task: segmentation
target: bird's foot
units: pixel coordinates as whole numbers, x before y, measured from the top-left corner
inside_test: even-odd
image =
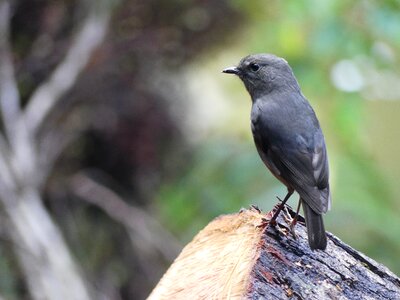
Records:
[[[285,213],[284,212],[283,217],[285,221],[285,222],[289,224],[290,223],[294,220],[291,215],[286,205],[283,209]]]
[[[276,198],[280,201],[282,202],[280,203],[275,205],[271,211],[270,214],[272,214],[270,221],[270,222],[272,226],[276,226],[277,223],[276,220],[284,206],[283,206],[284,204],[280,198],[278,197]]]
[[[261,218],[261,223],[255,227],[260,228],[265,228],[270,225],[273,226],[277,225],[276,224],[276,220],[275,222],[273,219],[275,208],[274,209],[268,212],[265,216]]]
[[[295,232],[295,226],[297,222],[297,213],[296,215],[293,219],[287,207],[285,206],[284,210],[285,210],[284,218],[286,223],[290,223],[289,228],[289,230],[292,235],[294,239],[297,239],[297,236]]]
[[[286,236],[291,233],[292,233],[295,239],[296,239],[295,232],[294,234],[294,229],[285,227],[284,225],[281,225],[276,222],[276,217],[277,209],[278,211],[280,205],[278,203],[266,216],[261,218],[261,223],[255,227],[258,228],[267,229],[269,225],[270,226],[271,226],[281,234],[285,236]]]
[[[295,226],[297,222],[297,219],[293,219],[293,220],[290,225],[289,228],[292,235],[295,240],[297,240],[297,236],[295,230]]]
[[[292,235],[294,239],[297,239],[297,236],[295,232],[295,228],[294,228],[297,222],[297,214],[295,218],[292,218],[290,213],[287,207],[285,207],[285,211],[286,213],[284,214],[285,220],[288,223],[290,223],[289,228],[289,230]]]

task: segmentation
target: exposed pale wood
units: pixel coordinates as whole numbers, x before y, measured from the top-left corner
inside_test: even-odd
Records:
[[[255,227],[260,223],[260,215],[253,211],[246,211],[242,214],[228,215],[217,218],[206,227],[186,246],[149,297],[149,299],[190,299],[194,297],[198,299],[218,299],[237,298],[244,294],[248,284],[248,280],[251,270],[250,266],[254,264],[257,257],[257,244],[261,239],[263,229]]]
[[[262,218],[268,217],[252,209],[235,214],[218,217],[208,225],[185,247],[155,288],[148,299],[152,300],[157,299],[400,299],[400,280],[385,267],[348,246],[329,233],[327,251],[313,251],[309,249],[304,223],[301,217],[296,228],[297,240],[290,234],[288,229],[293,212],[287,209],[278,220],[278,227],[257,227],[263,222]]]

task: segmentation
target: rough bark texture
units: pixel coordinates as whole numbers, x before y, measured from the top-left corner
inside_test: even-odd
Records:
[[[277,229],[267,228],[260,243],[260,254],[255,263],[252,271],[246,297],[252,299],[269,299],[273,298],[280,299],[400,299],[400,280],[384,266],[367,257],[344,243],[336,237],[328,233],[328,246],[326,251],[312,251],[308,246],[303,218],[296,228],[298,239],[294,240],[287,230],[287,223],[281,219]]]
[[[281,214],[276,227],[259,227],[267,217],[253,209],[234,214],[222,216],[214,220],[195,237],[182,251],[150,295],[148,299],[328,299],[400,299],[400,280],[384,266],[376,262],[345,244],[332,234],[328,234],[328,246],[326,251],[313,251],[309,249],[304,221],[301,217],[296,227],[297,240],[293,238],[288,229],[293,212],[288,209]]]

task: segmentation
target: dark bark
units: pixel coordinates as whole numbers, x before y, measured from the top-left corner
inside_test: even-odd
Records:
[[[306,240],[306,231],[303,218],[296,226],[297,241],[288,231],[287,216],[293,215],[293,211],[287,211],[280,218],[276,228],[270,227],[266,229],[260,242],[260,254],[251,273],[251,278],[246,297],[250,299],[346,299],[400,299],[400,279],[385,267],[349,246],[333,235],[328,232],[328,246],[326,251],[314,250],[310,249]]]
[[[325,251],[310,249],[307,240],[307,235],[304,219],[300,217],[296,229],[297,239],[295,239],[288,228],[295,213],[286,207],[277,220],[277,226],[266,226],[273,212],[264,215],[255,208],[250,210],[244,210],[237,214],[220,216],[205,227],[182,251],[150,295],[148,299],[187,299],[193,297],[197,299],[316,299],[400,299],[400,280],[385,267],[345,244],[336,237],[328,233],[328,245]]]

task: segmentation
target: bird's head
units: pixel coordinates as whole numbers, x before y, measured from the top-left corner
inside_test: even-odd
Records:
[[[248,91],[253,98],[263,95],[282,88],[286,90],[290,89],[290,90],[294,89],[299,91],[299,86],[289,65],[286,60],[271,54],[255,54],[244,57],[237,66],[227,68],[222,71],[225,73],[237,75],[242,80]]]

